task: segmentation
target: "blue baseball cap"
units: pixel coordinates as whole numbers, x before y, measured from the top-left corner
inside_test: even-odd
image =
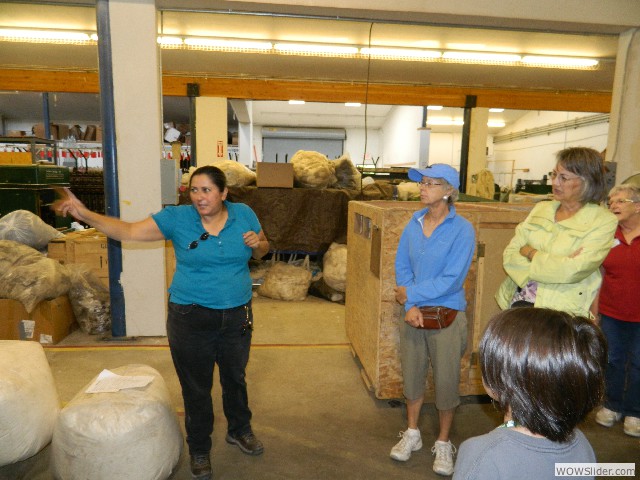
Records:
[[[418,169],[414,168],[409,169],[408,176],[411,181],[421,182],[423,177],[436,178],[442,178],[455,188],[458,189],[460,185],[459,172],[454,168],[449,165],[439,163],[437,164],[433,164],[425,168]]]

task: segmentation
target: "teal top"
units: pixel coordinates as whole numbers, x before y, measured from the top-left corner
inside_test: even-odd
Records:
[[[169,290],[171,302],[185,305],[195,304],[214,309],[225,309],[232,308],[248,303],[252,296],[252,282],[249,272],[248,262],[252,254],[252,249],[245,244],[242,235],[251,230],[258,233],[262,230],[256,215],[246,204],[225,202],[229,217],[218,236],[211,235],[205,240],[200,240],[200,236],[206,232],[198,212],[192,205],[173,206],[167,207],[152,216],[165,238],[173,242],[176,260],[176,270]],[[199,241],[197,248],[187,248],[195,240]]]

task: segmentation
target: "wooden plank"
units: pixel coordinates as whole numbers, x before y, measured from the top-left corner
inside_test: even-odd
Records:
[[[482,88],[458,86],[444,87],[419,85],[371,84],[367,87],[363,82],[327,82],[224,78],[213,78],[201,76],[181,76],[163,73],[163,95],[174,96],[186,96],[188,83],[197,83],[200,87],[200,95],[255,100],[287,100],[295,98],[311,102],[326,102],[365,101],[365,96],[370,104],[409,105],[423,105],[434,104],[452,107],[464,107],[466,95],[476,95],[478,107],[498,107],[510,109],[591,112],[609,113],[611,108],[611,92],[592,92],[529,90],[504,88]],[[75,71],[8,69],[0,69],[0,90],[55,92],[99,93],[98,71]]]

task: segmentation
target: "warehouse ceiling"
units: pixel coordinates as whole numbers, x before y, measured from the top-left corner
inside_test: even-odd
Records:
[[[322,82],[354,82],[366,88],[366,84],[392,84],[538,90],[561,92],[612,92],[618,34],[640,23],[640,2],[633,0],[610,0],[606,2],[591,0],[567,1],[550,12],[544,7],[550,0],[540,0],[533,10],[528,1],[512,1],[495,13],[495,3],[484,0],[453,2],[408,0],[391,5],[380,0],[343,0],[337,9],[334,2],[318,0],[307,5],[296,5],[286,0],[274,0],[265,2],[177,0],[156,0],[159,11],[159,35],[189,35],[313,42],[326,42],[363,46],[369,45],[420,48],[459,49],[493,52],[510,52],[543,55],[566,55],[599,59],[598,68],[590,70],[518,67],[492,64],[467,64],[440,62],[381,60],[255,53],[240,53],[164,48],[161,53],[162,73],[180,76],[294,80]],[[41,2],[0,2],[0,27],[64,28],[96,32],[94,1],[69,0]],[[0,49],[0,69],[97,70],[97,47],[93,45],[53,45],[44,43],[2,42]],[[165,98],[164,109],[184,112],[184,99],[174,101]],[[77,120],[93,115],[88,107],[83,113],[79,102]],[[317,123],[320,116],[314,111],[305,123]],[[4,116],[16,114],[20,106],[14,102],[14,112],[0,112]],[[0,95],[0,110],[7,102],[7,95]]]

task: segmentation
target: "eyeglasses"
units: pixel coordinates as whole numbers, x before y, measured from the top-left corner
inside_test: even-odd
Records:
[[[617,204],[632,203],[636,203],[638,202],[631,199],[616,199],[612,200],[608,199],[606,202],[606,207],[610,207]]]
[[[558,178],[560,183],[564,184],[565,183],[571,180],[576,179],[580,179],[583,177],[575,176],[568,176],[564,174],[560,174],[556,171],[552,171],[550,174],[550,179],[551,177],[552,181]]]
[[[442,183],[432,182],[426,181],[419,181],[421,182],[416,182],[419,187],[429,188],[433,188],[437,186],[442,186]]]
[[[210,234],[208,232],[204,232],[199,238],[199,240],[195,240],[190,243],[187,248],[189,250],[197,248],[199,244],[199,241],[205,241],[209,238]]]

